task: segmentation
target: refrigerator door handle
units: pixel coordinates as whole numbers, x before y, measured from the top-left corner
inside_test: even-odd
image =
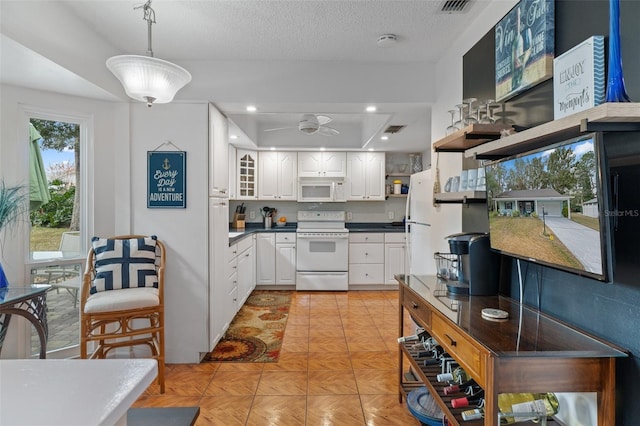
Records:
[[[411,224],[414,224],[419,225],[426,226],[430,227],[431,225],[432,224],[416,221],[407,221],[406,223],[406,227],[407,226]]]

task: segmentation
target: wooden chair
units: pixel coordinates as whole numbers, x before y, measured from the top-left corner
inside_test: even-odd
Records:
[[[127,283],[123,277],[122,288],[96,291],[102,283],[104,262],[101,258],[103,248],[95,249],[95,242],[89,250],[82,286],[80,300],[80,346],[81,358],[100,359],[106,358],[111,350],[126,347],[145,345],[149,347],[152,357],[158,361],[158,383],[161,393],[164,393],[164,368],[165,358],[164,325],[164,295],[165,247],[160,241],[152,237],[155,241],[155,260],[150,260],[153,265],[147,264],[153,274],[153,268],[157,275],[157,287],[139,287],[138,279],[133,272]],[[148,242],[150,237],[135,235],[124,235],[102,240],[118,245],[139,244],[140,239]],[[95,345],[92,353],[88,354],[90,342]],[[153,253],[153,248],[146,252],[153,258]],[[108,262],[117,263],[117,260],[107,259]],[[128,273],[121,276],[127,277]]]

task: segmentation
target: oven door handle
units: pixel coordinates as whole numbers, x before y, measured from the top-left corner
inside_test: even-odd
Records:
[[[318,235],[308,234],[298,233],[297,236],[298,239],[308,239],[325,240],[348,239],[348,234],[342,235]]]

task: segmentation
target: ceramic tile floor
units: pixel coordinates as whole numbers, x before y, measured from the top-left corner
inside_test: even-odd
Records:
[[[233,363],[179,364],[167,365],[165,394],[159,394],[157,385],[152,385],[139,399],[133,407],[200,406],[201,412],[195,425],[272,425],[277,426],[300,425],[347,426],[354,425],[421,425],[409,412],[405,404],[398,402],[398,351],[397,344],[398,322],[398,291],[351,291],[347,292],[294,292],[280,358],[277,363]]]

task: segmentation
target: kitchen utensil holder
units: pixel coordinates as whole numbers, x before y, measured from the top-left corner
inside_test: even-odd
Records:
[[[245,214],[239,213],[234,213],[233,217],[232,226],[233,228],[238,229],[245,229]]]

